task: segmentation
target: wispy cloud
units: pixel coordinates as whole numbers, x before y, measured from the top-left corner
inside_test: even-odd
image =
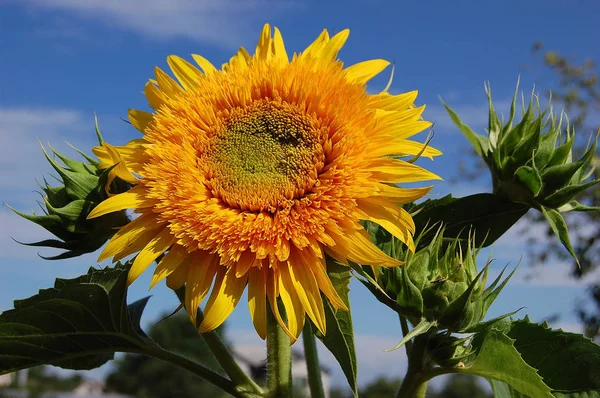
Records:
[[[50,10],[67,12],[76,16],[97,22],[109,27],[135,32],[154,39],[163,39],[185,38],[203,42],[226,46],[239,45],[239,40],[247,36],[254,21],[264,23],[265,16],[297,6],[295,2],[287,1],[261,0],[215,0],[147,0],[142,2],[114,0],[55,0],[35,1],[31,0],[27,3],[34,9]]]

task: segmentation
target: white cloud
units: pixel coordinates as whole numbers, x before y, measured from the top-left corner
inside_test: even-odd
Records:
[[[384,352],[383,350],[392,348],[399,342],[400,337],[396,338],[385,336],[365,334],[355,334],[355,346],[359,366],[358,371],[358,384],[362,386],[372,381],[379,376],[386,376],[392,378],[402,377],[405,373],[407,364],[404,348],[391,352]],[[228,337],[234,344],[235,351],[245,357],[257,362],[266,358],[265,342],[260,339],[254,330],[237,329],[228,331]],[[332,377],[332,385],[347,385],[346,379],[335,357],[319,342],[318,347],[318,352],[321,365],[329,369]],[[303,352],[302,342],[299,341],[291,348],[299,352]]]
[[[87,140],[80,138],[81,132],[86,125],[85,131],[90,131],[93,121],[92,114],[87,118],[79,112],[67,109],[35,108],[0,107],[0,139],[2,143],[0,147],[0,188],[1,192],[0,201],[11,203],[20,202],[25,198],[25,193],[29,198],[28,203],[34,203],[31,199],[32,193],[37,187],[35,180],[51,170],[50,166],[44,157],[37,140],[44,144],[51,143],[53,147],[61,152],[78,156],[65,144],[66,140],[77,146],[87,149],[82,143],[89,143],[95,137],[91,134],[86,135]]]
[[[247,37],[253,18],[262,24],[266,15],[271,15],[277,11],[295,6],[293,2],[268,0],[170,0],[147,0],[142,2],[115,0],[53,0],[33,1],[28,2],[34,8],[69,12],[81,17],[101,23],[108,27],[132,31],[154,39],[188,38],[194,40],[228,46],[239,45],[239,40]]]

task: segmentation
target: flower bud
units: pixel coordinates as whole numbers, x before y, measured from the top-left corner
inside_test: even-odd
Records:
[[[52,187],[44,178],[44,184],[40,186],[44,203],[39,203],[44,214],[40,215],[23,213],[11,208],[17,214],[41,226],[53,234],[58,239],[48,239],[37,242],[24,244],[30,246],[38,246],[65,249],[64,253],[44,259],[61,259],[74,257],[97,250],[122,226],[129,221],[125,211],[116,212],[100,217],[88,220],[87,216],[97,205],[109,196],[105,189],[109,177],[110,169],[100,169],[97,161],[74,148],[78,152],[84,157],[85,161],[71,159],[59,153],[50,147],[55,157],[50,156],[42,146],[43,153],[58,175],[62,185]],[[113,192],[124,192],[129,188],[124,181],[116,179],[111,185]]]

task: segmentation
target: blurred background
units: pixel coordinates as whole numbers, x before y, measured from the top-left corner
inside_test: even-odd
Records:
[[[142,90],[156,65],[167,70],[166,55],[175,54],[190,60],[194,52],[220,66],[242,45],[252,52],[265,21],[281,28],[288,53],[301,51],[325,28],[334,33],[349,27],[352,34],[339,56],[347,65],[379,57],[395,62],[395,75],[390,93],[419,90],[418,104],[427,104],[425,119],[436,122],[432,145],[445,153],[433,162],[426,160],[422,164],[445,178],[432,191],[433,198],[451,193],[458,197],[491,190],[490,175],[475,158],[466,141],[444,111],[438,96],[448,103],[476,132],[483,133],[487,123],[487,100],[482,85],[490,80],[496,110],[507,112],[519,75],[526,97],[535,87],[544,105],[551,90],[555,110],[566,109],[578,134],[582,149],[600,125],[600,86],[597,75],[600,5],[597,1],[413,2],[370,0],[319,1],[315,0],[145,0],[0,0],[0,200],[25,213],[37,207],[37,183],[50,171],[36,140],[75,156],[66,141],[89,154],[95,142],[94,111],[105,139],[118,146],[140,135],[126,120],[128,108],[148,109]],[[535,321],[548,320],[552,326],[598,338],[600,310],[599,215],[592,213],[566,218],[583,268],[579,269],[533,211],[493,246],[493,274],[509,263],[514,266],[521,260],[520,268],[489,312],[489,318],[521,307]],[[49,367],[0,377],[0,396],[87,397],[220,397],[219,392],[207,384],[155,360],[118,354],[116,360],[90,372],[69,372]],[[13,299],[26,298],[53,284],[54,279],[76,277],[96,265],[96,254],[55,262],[43,260],[38,255],[53,255],[52,250],[20,246],[13,239],[29,243],[49,237],[47,231],[0,207],[0,311],[11,309]],[[402,334],[395,313],[378,303],[361,284],[353,282],[351,295],[359,369],[360,397],[392,397],[406,368],[405,351],[382,352],[399,342]],[[152,294],[142,322],[148,332],[165,346],[211,364],[204,347],[192,338],[195,332],[183,315],[158,322],[178,307],[178,300],[162,283],[149,293],[150,271],[129,289],[129,302]],[[256,336],[245,304],[238,307],[220,332],[248,370],[260,376],[265,355],[264,343]],[[473,378],[453,377],[433,381],[431,397],[485,397],[490,388]],[[320,355],[331,398],[349,395],[343,373],[331,355],[321,346]],[[298,392],[306,390],[301,346],[295,345],[294,379]],[[367,87],[373,93],[381,91],[389,79],[389,68]],[[599,206],[600,192],[598,188],[579,201]],[[490,253],[487,249],[478,259],[481,267]]]

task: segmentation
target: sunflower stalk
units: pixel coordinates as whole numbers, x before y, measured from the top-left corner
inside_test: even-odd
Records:
[[[269,306],[267,306],[267,385],[269,398],[287,398],[293,396],[291,371],[291,350],[290,339],[279,324],[273,313]]]
[[[427,341],[430,335],[424,334],[416,337],[412,345],[411,353],[408,357],[408,370],[397,394],[397,398],[424,398],[426,395],[427,383],[426,372],[426,362],[425,360]]]
[[[246,393],[242,396],[261,396],[263,393],[262,389],[243,371],[235,360],[227,347],[214,330],[206,333],[200,333],[200,335],[221,367],[229,377],[239,391]],[[174,291],[182,304],[185,302],[185,286]],[[204,318],[202,310],[199,307],[197,310],[197,319],[200,324]],[[203,377],[199,373],[198,376]]]
[[[321,376],[321,373],[314,331],[311,322],[306,321],[302,332],[305,357],[307,365],[308,377],[308,382],[311,394],[311,398],[325,398]]]

